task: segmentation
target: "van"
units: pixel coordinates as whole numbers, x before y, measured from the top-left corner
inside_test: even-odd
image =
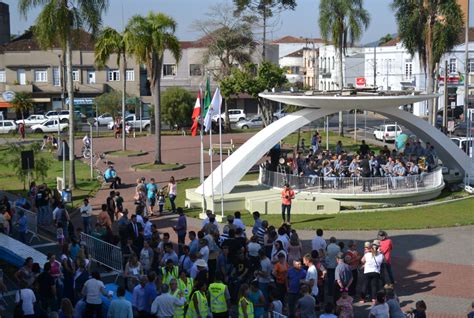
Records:
[[[12,120],[0,120],[0,133],[5,134],[12,132],[14,132],[17,130],[17,126],[15,122]]]
[[[464,137],[454,137],[450,139],[471,158],[473,158],[474,157],[473,152],[474,137],[468,137],[470,138]],[[469,148],[469,153],[468,150],[468,146]]]

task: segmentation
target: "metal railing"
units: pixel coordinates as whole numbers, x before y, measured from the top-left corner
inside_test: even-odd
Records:
[[[85,242],[87,248],[91,259],[92,260],[120,274],[123,272],[123,265],[122,251],[120,247],[106,242],[83,232],[81,234],[81,240]]]
[[[18,211],[23,211],[25,216],[26,216],[27,222],[27,230],[31,235],[29,242],[30,244],[35,238],[39,241],[40,240],[38,236],[38,226],[37,213],[31,211],[18,206],[17,207],[13,201],[11,204],[16,213],[15,214],[15,222],[18,220],[19,216]]]
[[[260,166],[260,171],[259,182],[263,185],[274,188],[282,188],[286,182],[296,191],[305,191],[322,193],[348,195],[353,194],[391,194],[420,192],[436,188],[443,185],[442,168],[437,168],[429,173],[422,173],[418,175],[412,175],[401,177],[396,176],[374,177],[362,178],[364,177],[321,177],[316,175],[312,176],[301,176],[270,171]]]

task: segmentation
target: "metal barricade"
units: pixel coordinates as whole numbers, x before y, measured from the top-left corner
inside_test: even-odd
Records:
[[[122,251],[120,247],[106,242],[83,232],[81,234],[81,240],[85,242],[91,259],[92,260],[120,274],[123,272],[122,259]]]
[[[22,211],[26,217],[27,223],[27,230],[31,235],[29,242],[30,243],[36,238],[39,242],[38,232],[37,213],[31,211],[18,206],[16,206],[13,202],[12,206],[16,213],[15,214],[15,219],[17,222],[18,218],[18,211]]]

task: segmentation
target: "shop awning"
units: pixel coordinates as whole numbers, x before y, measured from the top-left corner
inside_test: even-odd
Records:
[[[30,100],[34,103],[40,103],[49,102],[52,100],[49,98],[33,98]]]
[[[4,102],[0,101],[0,108],[8,108],[13,106],[12,104],[8,102]]]

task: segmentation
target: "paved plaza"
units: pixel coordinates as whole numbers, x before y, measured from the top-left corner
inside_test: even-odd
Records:
[[[396,290],[405,309],[413,308],[416,301],[423,299],[427,304],[429,317],[465,317],[474,298],[474,242],[474,225],[455,228],[430,229],[403,231],[387,231],[394,243],[394,271],[396,282]],[[174,175],[176,179],[199,177],[199,137],[179,136],[164,136],[162,140],[163,159],[166,164],[178,162],[187,165],[185,169],[169,172],[136,172],[130,168],[133,164],[152,161],[153,155],[153,136],[133,139],[128,139],[128,150],[147,150],[149,155],[129,158],[125,157],[105,158],[114,162],[116,168],[125,185],[120,191],[125,200],[125,206],[133,211],[134,184],[137,178],[144,176],[148,179],[154,177],[161,186],[165,185],[170,176]],[[333,235],[339,240],[358,240],[360,248],[365,241],[374,239],[377,231],[328,231],[323,235],[326,239]],[[95,147],[102,152],[121,149],[120,139],[100,138],[95,140]],[[154,219],[161,232],[169,232],[176,242],[174,231],[170,228],[175,224],[176,215],[169,215]],[[253,135],[248,133],[223,135],[223,142],[228,143],[232,139],[234,143],[241,144]],[[104,201],[110,191],[108,187],[103,187],[92,201],[96,213]],[[311,240],[315,235],[314,231],[298,230],[306,251],[310,248]],[[188,219],[188,230],[200,230],[201,220]],[[206,174],[209,174],[209,156],[205,154]],[[214,156],[214,167],[218,166],[218,156]],[[361,305],[357,304],[358,312],[369,304]],[[204,148],[208,149],[208,139]],[[250,230],[250,223],[246,226]]]

